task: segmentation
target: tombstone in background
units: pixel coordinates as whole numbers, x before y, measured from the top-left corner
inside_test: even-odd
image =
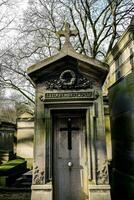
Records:
[[[23,106],[21,110],[21,108],[18,108],[17,125],[17,156],[24,158],[27,162],[27,167],[30,169],[32,169],[33,165],[33,145],[34,127],[34,113],[32,109],[28,107],[28,108],[25,106]]]
[[[3,163],[13,158],[15,158],[14,157],[16,153],[16,113],[15,102],[11,100],[2,99],[1,101],[0,99],[0,162]]]
[[[102,94],[102,86],[108,71],[108,66],[101,62],[92,58],[76,53],[70,42],[70,36],[75,35],[76,32],[69,29],[69,24],[66,24],[65,31],[61,31],[60,35],[65,37],[66,41],[62,49],[58,54],[44,60],[28,68],[28,74],[34,82],[36,86],[36,109],[35,128],[34,151],[34,164],[32,190],[32,200],[38,200],[36,199],[47,200],[102,200],[100,199],[110,200],[110,189],[108,177],[106,150],[104,123],[104,114]]]

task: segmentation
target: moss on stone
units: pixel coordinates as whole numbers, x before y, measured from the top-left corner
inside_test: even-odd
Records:
[[[26,165],[26,161],[23,159],[17,159],[9,161],[6,163],[1,165],[0,168],[0,186],[4,187],[7,186],[11,185],[15,180],[18,177],[22,174],[27,171]]]
[[[26,167],[26,161],[23,159],[17,159],[9,161],[6,163],[1,165],[0,168],[0,176],[10,175],[8,174],[12,173],[18,173],[16,172],[21,171],[25,169]]]

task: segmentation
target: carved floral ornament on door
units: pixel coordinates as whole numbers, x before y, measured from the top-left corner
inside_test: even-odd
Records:
[[[58,78],[56,78],[45,81],[45,85],[46,89],[52,90],[53,89],[65,89],[63,90],[68,89],[85,89],[89,88],[91,89],[93,88],[93,84],[94,84],[93,80],[89,80],[80,74],[76,74],[73,70],[65,70],[62,72],[61,73]]]

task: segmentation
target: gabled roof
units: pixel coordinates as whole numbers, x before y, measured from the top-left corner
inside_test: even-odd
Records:
[[[3,123],[16,124],[16,117],[17,119],[16,111],[15,102],[11,100],[7,99],[0,99],[0,123]]]
[[[38,63],[31,66],[27,69],[27,72],[30,76],[30,74],[42,69],[51,64],[67,56],[71,57],[77,60],[85,63],[96,68],[98,68],[98,70],[103,71],[108,71],[108,65],[100,61],[95,59],[82,54],[77,53],[72,46],[71,43],[65,43],[63,47],[59,53],[55,55],[45,59],[40,62],[38,62]]]
[[[17,107],[17,118],[27,118],[32,117],[30,118],[34,117],[34,110],[30,105],[22,104],[18,104]]]

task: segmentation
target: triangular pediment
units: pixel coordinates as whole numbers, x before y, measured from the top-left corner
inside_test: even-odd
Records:
[[[31,113],[25,112],[18,117],[22,119],[25,118],[33,118],[33,115]]]
[[[107,73],[108,73],[108,65],[100,61],[87,56],[76,52],[71,45],[64,45],[64,48],[57,54],[41,61],[29,67],[27,71],[28,75],[32,78],[34,82],[38,82],[39,79],[42,80],[41,76],[45,77],[47,75],[51,73],[54,73],[55,70],[56,72],[58,68],[62,68],[62,66],[64,67],[66,63],[70,61],[71,62],[76,64],[73,65],[75,65],[84,73],[88,75],[88,74],[99,79],[99,81],[101,76],[102,78],[102,83],[105,78]]]

